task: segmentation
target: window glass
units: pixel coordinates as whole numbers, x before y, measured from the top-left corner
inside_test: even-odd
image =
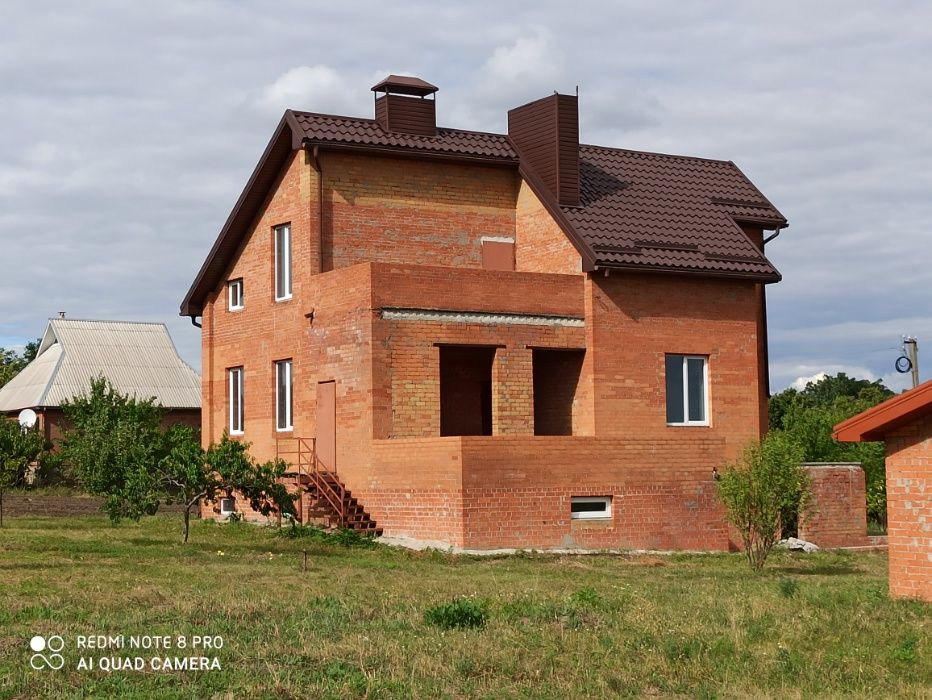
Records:
[[[292,391],[292,360],[276,362],[276,410],[277,422],[276,426],[278,430],[288,430],[292,428],[292,410],[293,406]]]
[[[280,300],[290,298],[292,294],[291,265],[291,246],[290,225],[283,225],[275,228],[275,279],[276,299]]]
[[[688,392],[688,421],[702,422],[706,420],[705,411],[705,385],[704,370],[705,362],[704,358],[691,357],[686,359]]]
[[[683,401],[684,390],[683,381],[683,356],[677,355],[667,355],[665,371],[666,381],[666,401],[667,423],[683,423],[685,416]]]
[[[244,412],[243,387],[243,368],[234,368],[228,371],[229,397],[229,432],[232,434],[241,434],[243,431],[243,416]]]

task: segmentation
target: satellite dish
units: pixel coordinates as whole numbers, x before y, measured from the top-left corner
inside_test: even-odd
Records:
[[[34,410],[27,408],[21,411],[18,415],[18,419],[19,423],[23,428],[30,429],[36,425],[37,419],[37,415]]]

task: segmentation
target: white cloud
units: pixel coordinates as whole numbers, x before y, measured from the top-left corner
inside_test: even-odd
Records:
[[[270,84],[260,89],[254,103],[263,113],[279,116],[287,109],[291,109],[358,116],[371,116],[371,95],[367,94],[364,87],[328,65],[320,64],[312,66],[297,66],[286,71]]]

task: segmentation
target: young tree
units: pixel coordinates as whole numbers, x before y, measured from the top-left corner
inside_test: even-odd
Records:
[[[125,517],[137,520],[143,515],[154,513],[158,508],[160,492],[155,476],[155,469],[164,452],[164,442],[160,424],[164,411],[151,399],[140,400],[120,394],[106,378],[98,378],[91,381],[90,391],[62,404],[64,414],[71,426],[66,432],[62,444],[62,456],[71,464],[84,487],[90,493],[104,497],[104,509],[114,523]]]
[[[24,480],[29,465],[41,457],[45,449],[45,442],[42,434],[34,430],[24,430],[19,423],[0,416],[0,527],[3,527],[3,496],[8,489],[20,483]]]
[[[796,443],[780,433],[770,433],[761,443],[753,442],[746,446],[741,456],[736,462],[723,467],[718,484],[718,494],[725,507],[727,519],[741,534],[748,562],[755,571],[761,570],[768,555],[781,536],[782,526],[786,519],[804,511],[809,502],[810,480],[801,466],[803,452]]]
[[[205,452],[201,447],[193,430],[185,425],[170,427],[166,434],[167,453],[158,464],[158,479],[167,503],[179,502],[184,508],[184,529],[183,542],[188,543],[191,511],[202,499],[212,501],[235,491],[249,501],[251,508],[265,515],[275,512],[295,514],[293,498],[278,480],[287,468],[282,461],[257,464],[248,452],[249,444],[232,440],[225,434],[220,443],[211,445]]]

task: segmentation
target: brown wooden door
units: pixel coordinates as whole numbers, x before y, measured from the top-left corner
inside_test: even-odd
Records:
[[[317,454],[324,467],[331,470],[336,470],[336,397],[334,381],[318,382],[317,395],[316,422],[316,444]]]

